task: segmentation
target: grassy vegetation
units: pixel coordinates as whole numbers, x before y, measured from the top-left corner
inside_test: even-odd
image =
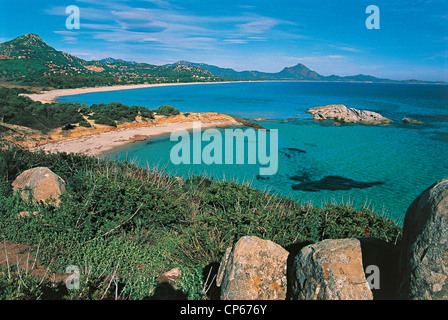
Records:
[[[80,266],[82,276],[79,290],[52,290],[49,282],[38,283],[32,279],[23,280],[31,290],[21,290],[20,281],[10,276],[4,267],[0,285],[0,298],[23,299],[35,299],[45,297],[50,293],[60,295],[67,299],[141,299],[148,297],[157,284],[157,276],[177,266],[182,273],[176,284],[191,299],[202,299],[206,297],[204,288],[208,285],[202,275],[203,268],[212,262],[219,262],[226,248],[245,235],[252,235],[271,240],[283,246],[302,241],[316,242],[322,239],[371,236],[394,242],[401,238],[401,229],[397,224],[365,208],[358,209],[342,204],[338,205],[330,204],[323,208],[262,192],[244,184],[215,181],[195,175],[184,181],[150,168],[140,168],[128,162],[122,163],[73,154],[49,154],[5,146],[0,152],[0,240],[6,239],[14,242],[40,246],[38,261],[54,272],[64,272],[68,265]],[[37,166],[46,166],[67,181],[67,190],[62,196],[58,208],[51,203],[35,204],[25,201],[11,191],[11,183],[22,171]],[[38,213],[18,219],[18,214],[23,211]],[[7,287],[9,291],[2,293],[2,289]]]

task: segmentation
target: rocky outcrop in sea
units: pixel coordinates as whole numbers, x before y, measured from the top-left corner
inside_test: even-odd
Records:
[[[344,105],[336,104],[338,105],[329,105],[311,108],[305,111],[306,112],[312,115],[314,120],[318,120],[323,121],[327,120],[332,120],[339,123],[356,123],[368,125],[391,124],[393,120],[384,117],[380,114],[375,112],[363,110],[359,110],[354,108],[348,108]]]

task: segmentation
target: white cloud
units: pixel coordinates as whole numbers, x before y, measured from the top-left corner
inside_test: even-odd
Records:
[[[323,57],[326,59],[344,59],[347,57],[340,55],[328,55]]]
[[[439,59],[440,58],[444,59],[448,58],[448,51],[441,51],[443,52],[439,52],[434,54],[429,57],[425,58],[425,60]],[[448,41],[448,38],[447,39]]]
[[[139,43],[146,42],[158,42],[159,38],[151,36],[149,34],[142,32],[132,32],[124,30],[118,30],[120,31],[106,32],[96,32],[91,36],[95,39],[101,39],[110,42],[135,42]]]
[[[236,7],[243,9],[249,9],[251,10],[256,8],[256,6],[250,5],[239,5]]]
[[[79,34],[78,32],[71,31],[65,30],[61,30],[63,31],[55,31],[53,32],[60,35],[69,36],[75,36]]]
[[[224,42],[231,44],[245,44],[249,41],[242,39],[225,39]]]
[[[171,4],[167,1],[161,0],[144,0],[150,2],[161,8],[171,8]]]
[[[64,42],[68,43],[73,44],[78,42],[78,38],[77,37],[65,36],[64,35],[63,40]]]
[[[150,51],[179,52],[178,56],[182,59],[187,56],[194,54],[204,56],[204,52],[213,52],[213,56],[219,53],[222,57],[230,53],[229,45],[245,45],[257,42],[284,39],[288,41],[294,41],[301,38],[299,34],[275,27],[282,25],[295,25],[295,23],[252,13],[243,10],[228,14],[209,14],[199,15],[170,5],[168,1],[146,0],[154,4],[154,8],[142,8],[132,7],[129,1],[123,0],[117,0],[105,3],[95,0],[79,0],[81,20],[81,28],[79,32],[79,42],[99,39],[98,46],[102,48],[115,48],[117,53],[130,52],[129,48],[133,45],[134,55],[147,56],[153,55]],[[65,15],[65,7],[57,6],[46,10],[46,14],[57,15]],[[67,37],[76,36],[66,31],[58,30],[54,33]],[[66,38],[61,40],[74,42],[74,39]]]
[[[105,21],[110,20],[111,16],[109,9],[99,9],[91,7],[79,7],[80,11],[80,18],[82,23],[82,20]],[[66,16],[68,17],[65,6],[56,6],[44,10],[44,12],[51,15]]]
[[[261,34],[266,32],[274,27],[279,24],[279,21],[275,19],[263,17],[259,18],[255,19],[257,20],[252,21],[242,24],[237,25],[242,33],[250,33]]]
[[[362,50],[355,48],[347,46],[342,46],[330,45],[330,47],[335,48],[340,50],[349,52],[358,53],[362,52]]]
[[[111,24],[103,24],[87,23],[83,23],[81,20],[80,28],[81,26],[81,30],[88,29],[95,30],[99,30],[103,31],[108,30],[116,30],[117,28],[118,27]]]
[[[333,64],[334,60],[347,60],[347,57],[342,55],[315,55],[311,56],[307,56],[291,57],[286,57],[287,60],[291,60],[298,61],[304,64],[311,63],[315,64],[316,63],[326,63],[332,61]]]

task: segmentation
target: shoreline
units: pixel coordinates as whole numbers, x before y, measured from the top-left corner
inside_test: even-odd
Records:
[[[28,97],[34,101],[38,101],[44,103],[50,103],[55,102],[57,98],[64,96],[68,96],[100,92],[116,91],[127,90],[156,87],[175,86],[187,85],[208,84],[238,83],[243,82],[252,82],[250,81],[222,81],[218,82],[196,82],[174,83],[145,84],[114,85],[112,86],[88,87],[79,88],[61,89],[57,89],[46,91],[41,91],[40,93],[24,94],[20,95]]]
[[[76,128],[73,132],[73,137],[65,136],[58,129],[54,131],[49,140],[47,140],[36,146],[27,148],[32,151],[41,150],[52,153],[57,152],[77,153],[97,157],[102,155],[106,152],[110,152],[115,149],[137,141],[142,141],[154,137],[158,137],[171,134],[174,131],[179,129],[192,130],[192,125],[194,121],[200,121],[202,129],[215,128],[225,128],[235,126],[252,126],[256,128],[262,127],[255,123],[251,125],[242,119],[237,118],[227,115],[214,112],[205,112],[201,113],[191,113],[187,119],[182,113],[177,116],[165,117],[154,120],[149,123],[128,124],[117,128],[107,128],[102,125],[97,125],[97,130],[90,130],[80,131]],[[59,89],[30,94],[21,94],[28,97],[34,101],[39,101],[43,103],[53,103],[59,97],[76,95],[89,93],[128,90],[144,88],[202,84],[217,84],[243,82],[252,82],[250,81],[223,81],[219,82],[198,82],[176,83],[146,84],[117,85],[111,86]]]
[[[118,91],[127,90],[156,87],[189,85],[212,84],[239,83],[266,82],[317,82],[340,83],[374,83],[389,84],[387,83],[396,84],[433,84],[448,85],[443,83],[417,83],[385,82],[355,81],[329,81],[307,80],[240,80],[242,81],[234,80],[228,81],[206,82],[194,82],[172,83],[144,84],[138,84],[116,85],[110,86],[90,87],[63,89],[57,89],[46,91],[41,91],[40,93],[22,94],[20,95],[28,97],[34,101],[38,101],[44,103],[54,103],[58,97],[76,95],[99,92]]]
[[[47,142],[41,145],[34,147],[28,149],[34,151],[42,150],[43,151],[53,153],[59,152],[74,153],[97,157],[102,155],[106,152],[110,152],[117,148],[136,142],[146,140],[151,138],[169,135],[176,130],[185,130],[189,131],[193,130],[193,123],[196,121],[183,121],[176,119],[178,121],[157,123],[149,125],[119,128],[114,130],[99,132],[95,132],[71,138],[67,138],[62,140]],[[219,114],[221,116],[214,119],[204,119],[207,121],[197,120],[201,122],[201,129],[218,128],[226,128],[234,126],[241,126],[242,124],[230,116]]]

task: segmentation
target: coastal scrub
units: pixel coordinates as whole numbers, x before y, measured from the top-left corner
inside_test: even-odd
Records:
[[[47,267],[54,273],[64,273],[67,266],[78,265],[82,271],[81,292],[70,291],[63,297],[70,299],[99,299],[103,298],[142,299],[149,296],[157,284],[156,279],[164,272],[176,267],[182,269],[182,276],[177,285],[191,299],[206,299],[204,288],[206,280],[200,273],[206,266],[220,261],[225,249],[235,243],[241,236],[250,235],[273,241],[284,247],[304,241],[315,242],[331,238],[362,237],[376,237],[394,243],[401,240],[401,227],[394,222],[366,208],[356,208],[342,204],[329,204],[322,208],[302,203],[254,189],[250,185],[227,181],[216,181],[203,177],[192,177],[184,181],[151,168],[141,168],[130,163],[98,159],[86,156],[62,153],[48,154],[42,151],[32,152],[5,144],[0,152],[0,238],[39,247],[38,262]],[[45,166],[67,181],[67,190],[60,198],[60,203],[57,207],[51,201],[36,204],[25,201],[12,191],[11,182],[23,171],[38,166]],[[19,213],[25,211],[37,213],[18,219]],[[107,285],[112,277],[114,286]],[[86,286],[92,289],[87,295]],[[110,288],[117,291],[116,296]]]

